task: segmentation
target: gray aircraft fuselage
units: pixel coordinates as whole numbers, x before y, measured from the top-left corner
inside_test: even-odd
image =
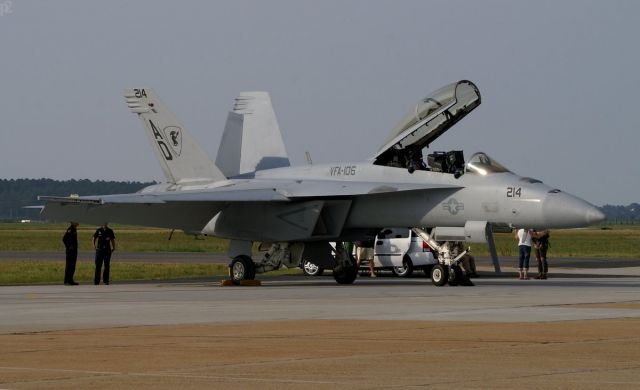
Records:
[[[582,227],[602,220],[604,216],[596,207],[579,198],[529,178],[524,178],[511,172],[491,173],[484,175],[469,171],[457,179],[452,174],[418,170],[410,174],[406,169],[374,165],[366,162],[314,165],[282,168],[260,171],[252,179],[231,179],[228,183],[249,181],[266,182],[281,180],[294,180],[300,184],[300,193],[293,190],[285,195],[293,196],[305,194],[305,181],[325,181],[333,184],[343,182],[347,184],[352,181],[378,182],[382,185],[389,186],[411,183],[421,184],[426,183],[458,186],[463,188],[453,188],[375,193],[354,197],[343,229],[376,228],[394,226],[418,226],[429,227],[440,226],[463,227],[467,221],[485,221],[497,224],[538,229],[549,228]],[[179,190],[200,190],[218,187],[220,182],[213,185],[183,186]],[[204,228],[204,234],[221,235],[211,228]]]

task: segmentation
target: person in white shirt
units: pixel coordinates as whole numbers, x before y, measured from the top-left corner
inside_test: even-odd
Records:
[[[518,269],[519,271],[519,280],[525,280],[529,279],[528,274],[530,256],[531,252],[532,238],[532,230],[522,228],[517,230],[516,235],[516,239],[518,239],[519,257]]]

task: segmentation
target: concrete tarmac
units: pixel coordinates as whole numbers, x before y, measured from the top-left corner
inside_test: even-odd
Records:
[[[352,285],[337,285],[331,276],[317,277],[278,276],[274,278],[264,277],[262,287],[220,287],[217,278],[204,282],[168,283],[153,283],[65,286],[21,286],[0,288],[0,333],[26,332],[118,326],[191,324],[254,321],[334,319],[379,320],[487,321],[492,322],[535,322],[640,317],[640,310],[623,308],[618,305],[640,303],[640,277],[566,278],[521,281],[514,278],[489,278],[474,279],[475,287],[434,287],[428,278],[403,279],[392,277],[361,277]],[[583,305],[608,305],[608,307],[587,308]]]
[[[493,277],[485,270],[474,287],[434,287],[428,278],[360,277],[350,286],[337,285],[332,277],[264,276],[262,287],[220,287],[218,279],[181,282],[114,283],[110,285],[0,287],[0,387],[5,388],[257,388],[435,388],[640,388],[640,267],[607,268],[607,276],[593,276],[594,269],[557,269],[549,280],[517,280],[513,276]]]

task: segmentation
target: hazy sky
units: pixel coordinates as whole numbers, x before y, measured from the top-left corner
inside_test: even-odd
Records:
[[[594,203],[626,204],[640,201],[640,164],[636,153],[640,144],[640,43],[640,1],[297,1],[46,1],[0,0],[0,178],[78,178],[132,180],[161,180],[163,176],[136,116],[128,111],[121,93],[128,87],[153,87],[214,159],[228,110],[239,91],[264,90],[271,94],[292,164],[305,164],[305,149],[311,153],[314,163],[364,160],[372,156],[397,122],[422,96],[460,78],[474,81],[482,93],[482,105],[432,145],[432,150],[464,149],[466,157],[483,150],[518,174],[535,177]]]

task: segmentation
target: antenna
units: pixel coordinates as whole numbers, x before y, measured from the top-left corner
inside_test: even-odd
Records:
[[[305,151],[305,153],[306,159],[308,164],[311,165],[313,164],[310,153],[308,152],[310,151]]]

